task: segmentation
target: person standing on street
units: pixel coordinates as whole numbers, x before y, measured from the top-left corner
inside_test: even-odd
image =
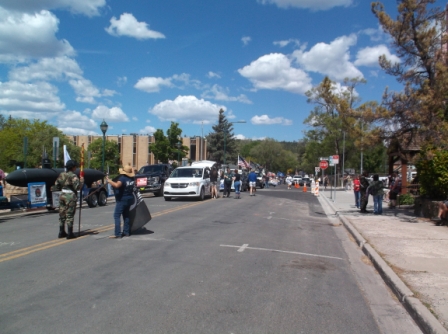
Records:
[[[353,188],[355,199],[355,204],[358,209],[360,208],[360,182],[359,177],[357,174],[354,178],[353,183]]]
[[[287,175],[286,179],[287,189],[291,189],[292,179],[291,175]]]
[[[367,180],[368,175],[368,171],[364,171],[361,176],[360,181],[360,185],[361,205],[360,212],[363,213],[368,213],[368,211],[366,209],[368,202],[368,194],[367,189],[369,186],[370,185],[368,179]]]
[[[238,172],[237,168],[236,170],[235,168],[233,177],[235,192],[235,199],[239,199],[241,198],[240,195],[241,175]]]
[[[73,224],[76,211],[77,201],[77,191],[81,190],[84,182],[84,177],[80,178],[74,173],[78,165],[76,161],[72,160],[68,160],[65,167],[67,172],[62,172],[57,179],[53,188],[55,190],[62,192],[59,198],[59,233],[58,238],[73,239],[77,237],[73,233]],[[65,224],[67,224],[68,233],[65,232]]]
[[[249,174],[248,178],[250,190],[250,196],[255,196],[255,192],[257,176],[253,168]]]
[[[0,186],[3,186],[4,188],[5,184],[5,180],[6,176],[3,170],[1,168],[0,171]]]
[[[374,204],[374,214],[378,214],[381,215],[382,213],[382,203],[384,192],[383,190],[384,186],[383,181],[379,180],[379,176],[380,175],[376,174],[373,177],[373,182],[370,184],[368,193],[372,195],[373,196]]]
[[[233,173],[231,171],[229,167],[227,167],[226,171],[224,174],[224,189],[223,198],[226,197],[228,198],[230,196],[232,181],[233,177]]]
[[[269,188],[269,184],[270,176],[269,178],[268,174],[265,174],[263,177],[265,185],[265,188]]]
[[[114,233],[115,234],[109,237],[115,239],[125,236],[130,236],[130,208],[134,201],[134,180],[135,174],[130,164],[119,169],[119,177],[114,181],[106,177],[106,182],[116,189],[115,193],[116,203],[114,213],[115,228]],[[121,232],[121,223],[120,225],[121,216],[123,216],[123,232]]]
[[[211,191],[211,198],[216,199],[218,196],[217,190],[218,176],[219,176],[218,173],[217,168],[214,166],[211,171],[210,175]]]

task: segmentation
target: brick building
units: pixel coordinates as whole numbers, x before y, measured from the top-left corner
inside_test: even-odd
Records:
[[[155,159],[153,154],[149,150],[149,144],[155,142],[154,136],[132,134],[130,135],[106,135],[106,140],[115,142],[117,143],[120,156],[121,163],[124,164],[130,163],[134,169],[140,169],[143,165],[159,163]],[[188,159],[193,161],[206,159],[207,153],[207,143],[206,139],[199,136],[194,137],[182,137],[182,145],[188,147],[189,151],[187,155]],[[75,146],[81,147],[83,143],[86,152],[90,143],[97,139],[102,139],[102,135],[95,136],[87,135],[76,135],[74,136],[68,136]]]

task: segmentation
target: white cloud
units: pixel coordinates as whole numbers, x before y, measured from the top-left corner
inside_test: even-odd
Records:
[[[38,13],[27,14],[7,11],[0,7],[0,62],[11,62],[22,61],[28,58],[68,55],[73,55],[74,51],[68,41],[64,40],[58,40],[55,35],[58,30],[59,20],[49,11],[43,10]]]
[[[300,46],[300,41],[296,39],[288,39],[290,40],[274,41],[273,44],[278,46],[282,48],[287,46],[287,45],[291,44],[297,47]]]
[[[209,89],[204,91],[201,96],[204,98],[208,99],[212,99],[222,101],[231,101],[244,103],[248,104],[252,104],[252,101],[249,100],[246,95],[242,94],[236,97],[229,96],[228,93],[228,89],[224,89],[224,88],[216,84]]]
[[[130,120],[129,119],[125,113],[123,112],[121,108],[117,107],[115,107],[109,108],[103,105],[99,106],[93,110],[92,114],[92,118],[97,119],[104,119],[108,121],[106,122],[127,122]]]
[[[308,90],[312,88],[311,83],[311,79],[303,70],[291,67],[291,62],[285,55],[277,53],[273,53],[261,57],[238,71],[242,76],[250,80],[256,89],[260,89],[283,90],[299,94],[303,94]]]
[[[151,126],[146,126],[145,128],[140,130],[139,133],[145,135],[145,134],[149,134],[151,135],[157,131],[157,129],[155,127]]]
[[[354,64],[357,66],[370,66],[379,67],[379,60],[378,60],[381,55],[385,55],[387,59],[395,63],[400,63],[400,58],[390,53],[390,52],[386,45],[381,44],[373,47],[367,47],[358,51]]]
[[[274,4],[281,8],[290,8],[288,7],[304,8],[314,10],[327,10],[339,6],[343,6],[347,7],[353,3],[353,0],[256,0],[260,3],[265,4]]]
[[[329,44],[323,43],[319,43],[314,46],[307,52],[303,50],[297,50],[293,52],[293,57],[295,57],[297,62],[307,71],[317,72],[336,80],[342,80],[346,78],[353,78],[357,77],[362,78],[363,74],[350,61],[350,57],[349,48],[357,43],[357,36],[353,34],[349,36],[344,36],[337,38]]]
[[[110,26],[104,29],[111,35],[114,36],[124,36],[133,37],[139,39],[151,39],[166,38],[162,33],[149,29],[148,24],[144,22],[138,22],[132,14],[128,13],[123,13],[118,20],[114,16],[110,21]]]
[[[28,64],[27,66],[18,66],[12,69],[9,73],[9,79],[23,82],[40,80],[44,81],[53,80],[81,79],[83,73],[77,62],[73,59],[65,56],[64,57],[50,58],[42,58],[37,62]]]
[[[31,82],[34,81],[49,81],[53,80],[60,81],[68,81],[77,95],[76,101],[80,102],[89,103],[96,103],[95,98],[116,95],[115,91],[109,89],[105,89],[101,91],[93,85],[91,81],[84,78],[83,73],[77,62],[73,59],[65,56],[64,57],[50,58],[43,58],[36,62],[27,64],[26,66],[18,66],[12,69],[9,74],[9,78],[13,81]]]
[[[360,36],[361,34],[369,36],[371,41],[376,42],[382,40],[391,38],[384,32],[383,28],[379,25],[377,29],[371,28],[369,28],[359,31]]]
[[[222,77],[218,74],[211,71],[209,71],[207,75],[208,78],[218,78],[218,79]]]
[[[119,87],[124,86],[127,82],[127,77],[125,76],[121,77],[118,77],[117,80],[117,84]]]
[[[96,134],[99,129],[98,123],[94,121],[90,116],[84,115],[77,111],[65,111],[58,114],[57,125],[58,128],[65,133],[74,134]]]
[[[92,16],[99,15],[99,9],[106,5],[106,0],[2,0],[1,6],[5,8],[10,9],[16,10],[24,12],[32,12],[39,11],[43,9],[67,9],[73,13],[78,14],[83,14],[87,16]]]
[[[243,140],[247,138],[242,134],[236,134],[238,135],[234,135],[234,139],[235,138],[239,140]]]
[[[252,124],[257,125],[270,125],[274,124],[287,125],[291,125],[293,124],[292,120],[286,119],[282,117],[277,117],[271,118],[267,115],[263,115],[259,116],[257,115],[253,117],[252,116],[251,122]]]
[[[174,100],[166,100],[157,104],[151,109],[149,109],[149,113],[156,116],[163,121],[182,121],[186,123],[194,123],[199,124],[203,121],[206,124],[216,122],[220,109],[226,110],[226,107],[214,104],[203,99],[198,99],[194,96],[179,96]]]
[[[241,37],[243,38],[241,39],[243,43],[245,46],[251,41],[251,37],[249,36],[243,36],[245,37]]]
[[[173,79],[169,78],[151,77],[144,77],[139,80],[134,86],[134,87],[138,89],[149,93],[158,92],[159,92],[161,87],[163,86],[168,87],[172,87],[173,85],[171,81]]]
[[[46,82],[24,83],[15,81],[3,82],[5,83],[0,82],[0,111],[1,109],[3,114],[14,113],[14,117],[37,118],[48,119],[65,109],[65,105],[62,103],[57,95],[58,91],[56,87]]]

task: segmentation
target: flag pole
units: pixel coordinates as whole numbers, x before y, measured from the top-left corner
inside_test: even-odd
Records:
[[[80,190],[80,206],[79,213],[78,232],[78,236],[80,236],[80,228],[81,220],[82,206],[83,192],[84,184],[82,184],[82,186]],[[80,178],[84,178],[84,142],[81,147],[81,152],[80,171]]]

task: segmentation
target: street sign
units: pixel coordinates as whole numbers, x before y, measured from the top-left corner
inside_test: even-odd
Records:
[[[320,161],[327,160],[328,160],[328,157],[320,157],[319,159]]]
[[[315,171],[316,175],[320,170],[320,167],[315,167]]]
[[[335,164],[339,164],[339,155],[334,155],[332,156],[333,160],[334,165]]]
[[[320,168],[325,170],[326,169],[328,168],[328,162],[325,160],[321,161],[320,160],[319,166]]]

